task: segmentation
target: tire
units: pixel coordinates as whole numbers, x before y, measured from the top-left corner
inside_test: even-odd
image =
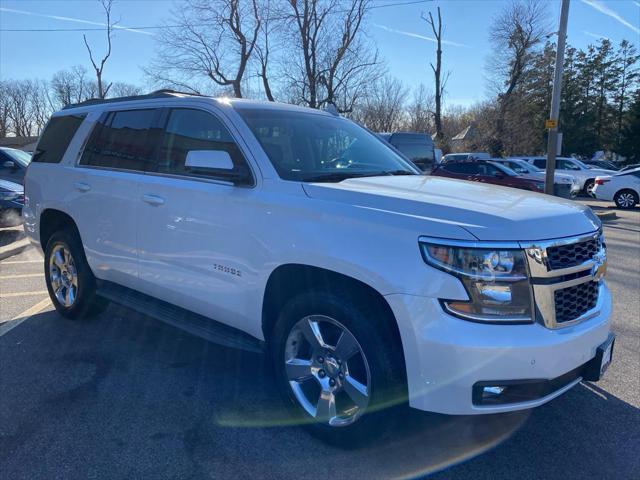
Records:
[[[613,198],[614,202],[618,208],[625,209],[629,209],[633,208],[638,204],[639,200],[637,193],[630,189],[623,189],[615,194]]]
[[[87,262],[83,247],[79,237],[76,232],[67,229],[53,233],[46,246],[44,266],[46,285],[52,302],[57,311],[63,316],[70,319],[77,319],[83,317],[90,317],[102,311],[106,305],[106,301],[96,296],[96,280]]]
[[[270,344],[270,353],[278,386],[294,418],[312,434],[328,443],[345,448],[356,448],[383,437],[393,429],[399,413],[406,403],[406,378],[401,344],[389,340],[397,337],[386,318],[374,307],[375,302],[355,302],[347,296],[328,292],[311,291],[294,297],[283,307],[273,331]],[[303,359],[311,366],[301,365],[302,370],[289,369],[285,362],[295,363],[292,358]],[[330,397],[334,400],[335,416],[332,420],[318,411],[325,405],[324,411],[329,412]],[[318,328],[323,342],[309,342],[308,337]],[[352,415],[345,415],[344,411],[350,409]],[[306,378],[299,382],[291,377]]]
[[[594,197],[593,190],[594,186],[595,188],[595,179],[589,179],[585,181],[585,183],[583,189],[584,194],[585,194],[590,197]]]

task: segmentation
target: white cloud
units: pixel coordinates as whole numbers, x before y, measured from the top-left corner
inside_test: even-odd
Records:
[[[582,0],[583,3],[614,19],[632,30],[636,33],[640,34],[640,28],[632,24],[626,20],[616,12],[611,9],[607,6],[603,4],[600,0]]]
[[[431,42],[436,43],[436,39],[432,37],[427,36],[405,31],[392,28],[388,27],[384,25],[373,23],[372,25],[377,28],[390,32],[410,37]],[[446,40],[442,40],[442,44],[459,47],[468,47],[467,45],[459,43]]]
[[[0,7],[0,11],[38,17],[84,24],[106,27],[107,24],[99,22],[90,21],[82,19],[54,15],[44,14],[10,8]],[[154,33],[135,29],[119,25],[114,25],[113,28],[115,29],[128,31],[130,32],[148,35],[155,35]]]
[[[583,30],[582,33],[588,36],[598,39],[610,39],[607,36]]]

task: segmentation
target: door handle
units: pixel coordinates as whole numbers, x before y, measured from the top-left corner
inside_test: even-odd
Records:
[[[88,184],[84,182],[75,182],[74,185],[74,187],[78,190],[82,192],[86,192],[90,190],[91,188],[92,187]]]
[[[165,202],[164,198],[160,197],[160,196],[148,194],[144,194],[142,197],[143,201],[151,205],[158,206],[163,205]]]

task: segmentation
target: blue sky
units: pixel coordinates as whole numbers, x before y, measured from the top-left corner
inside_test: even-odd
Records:
[[[421,13],[440,5],[445,26],[445,40],[452,42],[443,49],[444,69],[452,72],[447,87],[446,103],[468,105],[487,97],[485,62],[491,50],[488,37],[490,21],[504,8],[505,0],[437,0],[427,3],[374,9],[369,20],[368,32],[387,61],[389,72],[409,86],[415,86],[422,82],[430,86],[433,82],[429,64],[435,54],[435,44],[426,37],[431,37],[429,26],[419,18]],[[78,64],[90,67],[81,32],[0,32],[0,78],[49,78],[57,71]],[[584,47],[602,35],[616,43],[625,38],[638,45],[640,37],[640,0],[572,0],[567,41],[575,47]],[[0,30],[19,29],[97,28],[104,21],[99,3],[94,0],[0,0]],[[154,56],[155,36],[153,31],[138,31],[118,30],[113,45],[113,53],[105,69],[105,75],[108,80],[144,84],[142,67]],[[113,9],[122,26],[143,26],[158,25],[169,18],[173,0],[118,0]],[[555,27],[559,14],[559,1],[549,0],[549,23]],[[104,45],[104,32],[86,32],[92,45]],[[402,3],[408,0],[374,0],[375,5]]]

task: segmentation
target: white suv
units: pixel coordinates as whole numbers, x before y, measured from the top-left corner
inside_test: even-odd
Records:
[[[595,178],[599,176],[616,174],[616,172],[612,170],[593,168],[574,158],[568,157],[558,157],[556,160],[556,172],[565,174],[569,174],[576,178],[581,191],[586,195],[593,196],[593,191],[595,184]],[[527,161],[542,170],[546,169],[546,157],[517,157]]]
[[[325,112],[281,104],[199,97],[161,91],[145,96],[80,104],[55,114],[43,133],[26,176],[25,226],[31,241],[43,249],[47,285],[55,307],[64,317],[77,319],[101,309],[105,297],[222,344],[267,352],[273,363],[277,383],[300,422],[330,442],[355,443],[388,426],[397,405],[450,414],[485,414],[537,407],[568,390],[583,379],[598,380],[611,359],[614,336],[610,331],[611,295],[603,280],[606,258],[600,222],[587,207],[541,194],[480,183],[425,176],[382,141],[351,121]]]

